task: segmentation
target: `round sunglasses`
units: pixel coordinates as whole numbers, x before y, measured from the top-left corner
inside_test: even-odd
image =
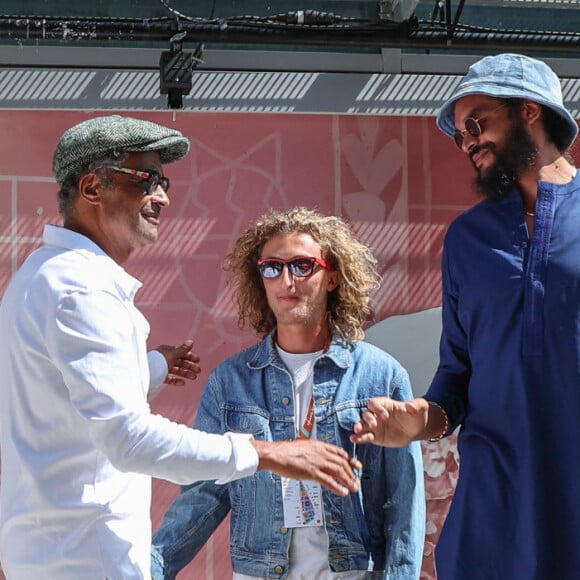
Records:
[[[154,195],[160,185],[164,192],[167,193],[170,187],[170,181],[166,176],[161,177],[157,172],[141,170],[123,167],[111,167],[112,170],[116,172],[132,175],[142,179],[144,188],[143,195]]]
[[[257,261],[258,268],[261,276],[266,279],[274,279],[280,276],[285,266],[292,275],[296,277],[303,278],[310,276],[313,272],[316,264],[328,270],[335,270],[330,264],[321,258],[301,256],[285,260],[284,259],[264,258]]]
[[[507,105],[504,103],[477,118],[471,116],[466,118],[464,123],[465,127],[463,130],[456,130],[454,133],[454,141],[458,148],[462,149],[465,134],[467,133],[474,138],[479,138],[483,131],[480,122],[488,117],[501,108]]]

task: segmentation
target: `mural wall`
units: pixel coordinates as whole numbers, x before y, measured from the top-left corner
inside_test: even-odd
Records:
[[[140,112],[133,115],[178,128],[192,140],[191,155],[165,170],[172,182],[171,205],[161,213],[160,241],[135,253],[125,267],[145,284],[137,297],[138,304],[151,323],[150,347],[192,338],[202,358],[203,373],[197,381],[181,388],[168,387],[151,403],[154,411],[191,425],[200,395],[211,368],[226,357],[258,340],[249,329],[239,330],[220,262],[235,238],[262,212],[304,204],[348,218],[360,237],[373,248],[380,264],[384,284],[375,297],[373,325],[393,315],[404,315],[440,306],[440,261],[443,236],[450,221],[476,200],[470,189],[471,169],[450,140],[439,133],[431,117],[401,117],[330,115]],[[39,244],[43,223],[59,223],[56,200],[56,185],[51,175],[52,152],[59,137],[69,127],[92,114],[78,111],[2,111],[0,120],[0,294],[27,254]],[[432,554],[455,484],[458,463],[454,438],[424,446],[429,518],[422,579],[435,579]],[[226,521],[180,578],[224,579],[231,575],[228,547],[228,526]],[[178,490],[177,485],[155,480],[152,514],[155,529]]]

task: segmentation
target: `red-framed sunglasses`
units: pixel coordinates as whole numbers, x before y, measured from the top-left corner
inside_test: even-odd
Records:
[[[310,276],[313,272],[316,265],[328,270],[335,270],[330,264],[321,258],[302,256],[286,259],[264,258],[257,261],[258,268],[261,276],[266,279],[273,279],[280,276],[285,266],[292,275],[296,277],[303,278]]]

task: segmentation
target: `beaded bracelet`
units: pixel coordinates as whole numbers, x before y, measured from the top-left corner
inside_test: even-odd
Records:
[[[449,430],[450,426],[448,417],[446,412],[441,405],[433,401],[428,401],[429,405],[433,405],[439,408],[443,412],[445,423],[443,430],[439,435],[428,439],[429,442],[435,442],[439,441],[446,435]]]

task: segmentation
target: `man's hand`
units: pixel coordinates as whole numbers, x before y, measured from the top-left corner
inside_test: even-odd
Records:
[[[305,439],[299,439],[277,442],[269,442],[257,440],[251,440],[259,454],[259,470],[269,470],[281,476],[304,480],[316,481],[338,495],[345,496],[350,492],[358,491],[360,483],[352,469],[362,469],[362,465],[358,460],[349,457],[346,451],[336,446],[315,440]]]
[[[199,364],[200,356],[192,350],[193,340],[188,340],[179,346],[161,345],[155,349],[163,354],[167,361],[169,371],[164,383],[171,385],[183,386],[185,383],[185,379],[194,380],[201,371]]]
[[[387,447],[400,447],[408,445],[412,441],[427,438],[425,434],[429,416],[429,404],[425,399],[419,398],[406,402],[398,401],[385,397],[377,397],[369,400],[366,411],[362,413],[360,422],[356,423],[354,427],[354,433],[350,438],[353,443],[366,443],[370,442]]]

